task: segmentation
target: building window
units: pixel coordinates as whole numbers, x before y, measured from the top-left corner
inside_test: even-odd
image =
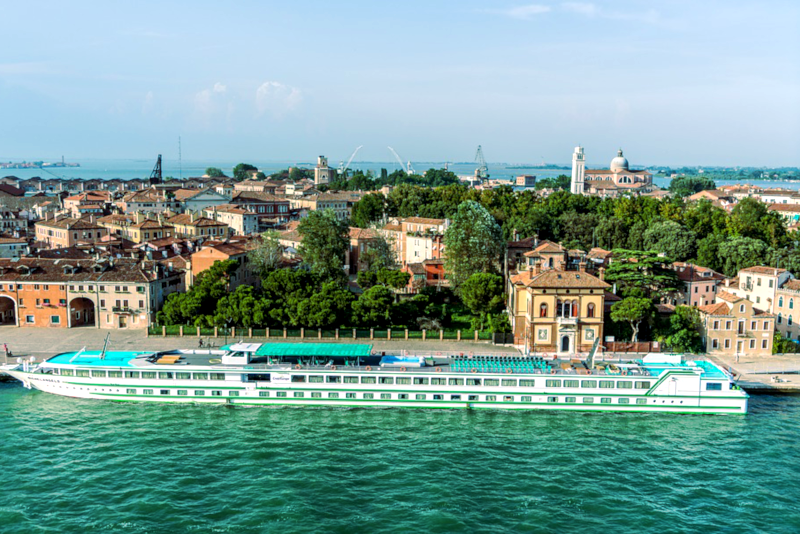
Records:
[[[793,298],[790,298],[789,301],[789,309],[793,309],[794,305],[793,307]]]
[[[26,315],[26,323],[29,324],[34,324],[35,320],[33,315]]]
[[[713,338],[711,341],[711,345],[712,349],[718,349],[719,347],[719,341],[717,338]]]
[[[755,349],[755,340],[753,339],[751,339],[749,344],[749,348],[751,349]]]
[[[790,326],[792,325],[792,316],[790,315],[788,316],[787,317],[787,325]]]
[[[779,301],[778,303],[779,307],[783,307],[783,297],[781,296],[779,297]]]
[[[769,330],[769,323],[768,321],[764,321],[763,324],[763,329],[766,330],[764,331]]]
[[[713,323],[712,331],[713,330],[719,330],[720,322],[716,320]]]
[[[768,341],[767,339],[763,339],[761,348],[763,349],[767,349]]]
[[[540,306],[540,313],[539,317],[546,317],[547,315],[547,304],[543,303]]]
[[[60,317],[56,315],[52,315],[54,316],[51,316],[51,324],[60,324]]]
[[[731,344],[730,343],[730,339],[725,339],[724,342],[724,348],[726,349],[730,349]]]
[[[589,303],[587,307],[587,318],[591,318],[595,317],[595,304],[593,303]]]
[[[777,323],[780,324],[782,323],[782,315],[779,311],[777,318]]]

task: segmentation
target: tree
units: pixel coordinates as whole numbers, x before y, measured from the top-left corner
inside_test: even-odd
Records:
[[[502,230],[495,220],[484,207],[474,201],[465,201],[459,206],[451,224],[445,232],[444,241],[446,252],[445,268],[453,285],[456,289],[472,275],[479,272],[497,272],[499,268],[499,260],[505,252],[505,241],[503,237]]]
[[[670,326],[668,335],[662,340],[669,350],[678,352],[695,353],[699,353],[703,351],[703,346],[702,337],[700,331],[702,324],[697,308],[690,306],[677,306],[669,321]]]
[[[460,294],[463,304],[474,313],[480,315],[480,330],[483,330],[485,321],[487,314],[498,312],[502,309],[505,301],[504,294],[503,280],[501,276],[489,273],[475,273],[466,280],[460,289]]]
[[[376,278],[376,282],[383,285],[391,288],[397,290],[403,289],[407,286],[411,276],[409,273],[401,271],[384,268],[381,268],[377,273]]]
[[[248,256],[249,260],[260,274],[262,278],[269,272],[279,267],[281,261],[283,256],[283,247],[279,241],[279,234],[275,231],[269,231],[262,234],[260,242],[257,248],[249,252]]]
[[[610,250],[617,248],[624,248],[627,246],[628,234],[628,228],[624,222],[612,217],[601,218],[594,230],[593,239],[595,246],[605,249]]]
[[[307,217],[301,220],[297,229],[302,238],[298,252],[303,257],[303,262],[309,266],[313,272],[318,273],[326,277],[340,277],[343,272],[345,257],[349,249],[349,227],[347,223],[337,218],[334,210],[326,209],[311,212]]]
[[[559,236],[562,242],[568,249],[577,248],[588,250],[592,245],[594,233],[598,225],[598,219],[596,215],[592,213],[579,213],[573,210],[562,214],[558,219]]]
[[[790,339],[784,338],[780,332],[776,330],[774,334],[772,354],[795,354],[800,353],[800,345]]]
[[[569,190],[571,186],[571,177],[563,174],[555,178],[545,178],[537,180],[535,186],[536,190],[548,189],[559,190]]]
[[[722,272],[724,268],[724,260],[719,253],[719,247],[728,240],[727,236],[720,234],[711,234],[706,237],[698,241],[697,257],[697,261],[699,265],[707,267],[719,272]]]
[[[373,223],[382,219],[384,215],[386,197],[381,193],[371,193],[363,197],[353,205],[351,219],[353,224],[358,227],[367,228]]]
[[[645,247],[649,250],[656,250],[665,254],[672,259],[678,261],[683,261],[694,256],[696,247],[696,239],[694,233],[686,229],[676,222],[670,221],[662,221],[651,225],[644,233],[644,241]]]
[[[233,170],[233,175],[236,180],[241,181],[245,180],[250,178],[251,171],[258,171],[257,167],[246,163],[240,163],[235,166]]]
[[[768,251],[767,245],[762,241],[757,239],[745,237],[739,237],[731,239],[725,240],[718,245],[718,254],[722,261],[722,272],[728,276],[735,276],[742,269],[751,267],[763,264]]]
[[[352,303],[353,320],[355,324],[373,327],[384,327],[391,325],[391,311],[394,300],[394,294],[388,287],[377,285],[360,294],[362,295]]]
[[[225,173],[220,168],[214,167],[208,167],[205,172],[207,176],[215,178],[226,177]]]
[[[346,323],[345,319],[349,314],[354,297],[349,290],[340,286],[334,280],[322,284],[321,289],[308,298],[301,301],[297,308],[297,320],[299,325],[314,328],[327,328],[335,326],[341,326]]]
[[[164,325],[180,325],[193,324],[197,326],[212,326],[218,302],[229,293],[229,276],[238,268],[238,261],[234,260],[216,261],[209,269],[200,273],[191,289],[185,293],[172,293],[167,299],[162,309],[157,315],[157,321]]]
[[[397,257],[395,252],[389,242],[383,235],[376,232],[376,236],[368,241],[365,246],[364,250],[360,256],[360,261],[364,263],[367,270],[377,271],[381,269],[395,267],[397,263]]]
[[[733,208],[729,221],[729,231],[732,236],[758,239],[774,247],[779,246],[786,234],[786,226],[780,215],[775,212],[769,212],[766,204],[754,198],[748,197],[743,199]]]
[[[669,191],[680,197],[685,197],[704,190],[711,190],[716,189],[716,185],[711,178],[702,176],[685,176],[683,177],[677,177],[671,180],[669,187]]]
[[[626,296],[645,296],[655,300],[678,290],[679,282],[675,271],[664,266],[672,262],[668,258],[660,257],[656,251],[636,251],[616,249],[612,253],[612,260],[606,272],[606,281],[610,283],[617,283],[620,287],[622,294]]]
[[[611,319],[616,322],[626,321],[632,329],[632,342],[637,343],[640,322],[650,315],[653,308],[653,304],[651,300],[647,298],[628,297],[614,304],[611,308]]]

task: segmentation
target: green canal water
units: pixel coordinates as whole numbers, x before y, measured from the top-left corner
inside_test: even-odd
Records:
[[[0,533],[188,532],[493,533],[511,532],[658,533],[731,532],[800,533],[800,397],[760,396],[751,398],[751,413],[744,417],[625,414],[287,408],[231,408],[211,406],[112,403],[69,399],[26,390],[17,385],[0,383]]]

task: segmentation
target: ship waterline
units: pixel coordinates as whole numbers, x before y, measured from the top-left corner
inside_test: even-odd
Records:
[[[248,405],[296,405],[425,408],[658,412],[712,414],[746,414],[748,395],[736,386],[731,375],[711,362],[693,360],[685,361],[678,355],[651,355],[639,361],[613,363],[548,360],[533,357],[451,356],[443,364],[417,356],[372,354],[370,345],[294,343],[236,343],[217,350],[178,350],[157,352],[83,351],[59,354],[36,366],[25,362],[2,369],[28,387],[61,396],[119,401]]]

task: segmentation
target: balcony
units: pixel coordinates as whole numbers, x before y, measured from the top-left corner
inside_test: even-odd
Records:
[[[740,330],[736,333],[737,338],[754,338],[755,336],[752,331],[746,330]]]
[[[128,307],[115,307],[117,306],[111,308],[113,313],[131,314],[138,313],[138,310]]]
[[[561,325],[570,326],[576,326],[578,322],[578,318],[576,317],[563,317],[559,316],[558,318],[557,316],[557,324]]]

